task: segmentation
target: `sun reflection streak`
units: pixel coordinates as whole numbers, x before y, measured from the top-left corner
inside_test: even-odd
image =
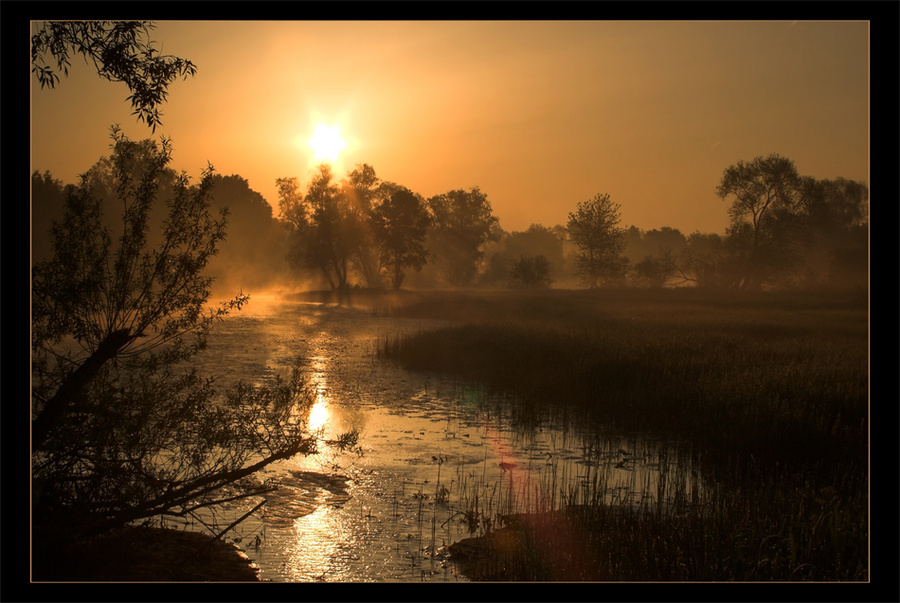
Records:
[[[354,542],[354,532],[347,520],[337,508],[324,504],[311,514],[296,519],[294,525],[294,537],[287,547],[288,560],[287,565],[291,574],[291,579],[297,581],[317,580],[322,581],[346,581],[354,578],[352,567],[358,542]]]
[[[328,402],[324,391],[317,389],[316,396],[316,400],[310,410],[308,420],[308,425],[311,432],[317,433],[324,432],[331,415]]]

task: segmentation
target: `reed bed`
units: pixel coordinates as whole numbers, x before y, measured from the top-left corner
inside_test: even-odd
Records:
[[[626,497],[611,482],[602,462],[582,480],[547,472],[542,480],[515,482],[512,474],[493,487],[458,475],[459,517],[467,518],[489,552],[473,575],[483,579],[566,580],[791,580],[860,581],[868,578],[868,311],[861,296],[835,293],[716,295],[687,290],[654,292],[639,291],[423,294],[395,311],[403,315],[454,320],[450,327],[386,339],[378,353],[411,369],[449,373],[515,396],[518,417],[530,417],[548,408],[600,433],[637,433],[662,445],[654,452],[660,471],[651,503]],[[701,494],[689,472],[701,472],[707,485]]]

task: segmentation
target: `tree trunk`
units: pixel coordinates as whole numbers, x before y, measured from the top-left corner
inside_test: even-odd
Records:
[[[108,334],[97,348],[75,371],[69,374],[32,424],[32,449],[37,450],[42,448],[52,430],[63,421],[72,408],[77,406],[82,402],[85,390],[106,362],[116,357],[122,348],[136,338],[130,334],[129,329],[122,329]]]

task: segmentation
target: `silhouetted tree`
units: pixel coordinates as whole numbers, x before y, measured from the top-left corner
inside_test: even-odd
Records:
[[[678,229],[664,226],[658,229],[652,229],[643,233],[643,240],[645,247],[653,254],[659,254],[667,251],[676,256],[680,253],[686,244],[686,238]]]
[[[678,265],[680,257],[688,241],[678,229],[667,227],[643,231],[632,225],[625,233],[626,245],[624,253],[632,267],[630,274],[636,283],[643,286],[660,287],[677,282],[683,282]]]
[[[499,235],[497,218],[493,216],[491,205],[486,196],[477,186],[468,191],[459,189],[429,198],[428,205],[434,219],[429,246],[435,262],[447,282],[454,286],[470,285],[478,271],[479,263],[483,256],[483,246],[487,241],[496,239]]]
[[[349,218],[355,222],[356,237],[354,241],[355,245],[351,255],[351,262],[363,279],[368,287],[376,288],[381,286],[381,267],[378,246],[374,238],[373,213],[373,205],[379,190],[381,182],[372,166],[368,164],[359,164],[348,174],[341,191],[349,212]]]
[[[279,199],[279,208],[281,219],[298,231],[300,231],[309,226],[310,220],[308,209],[304,202],[302,191],[301,192],[298,178],[294,177],[276,178],[276,186]]]
[[[542,256],[547,263],[548,278],[552,284],[554,276],[563,273],[565,262],[563,251],[564,234],[538,224],[532,224],[524,231],[502,232],[498,241],[491,243],[486,249],[485,255],[489,258],[487,270],[480,282],[487,284],[502,284],[507,282],[510,276],[510,266],[518,262],[522,257],[531,258]]]
[[[230,312],[240,308],[249,300],[243,293],[216,307],[207,307],[212,280],[203,273],[225,235],[225,211],[216,218],[208,211],[213,168],[206,169],[195,187],[184,173],[175,176],[163,220],[153,218],[162,183],[169,180],[170,145],[164,138],[159,146],[132,142],[114,129],[110,182],[118,197],[118,220],[104,214],[102,200],[94,193],[90,174],[66,192],[64,216],[52,229],[53,257],[33,266],[32,305],[32,446],[33,505],[35,525],[53,524],[86,532],[100,531],[159,514],[184,515],[197,508],[266,491],[268,487],[252,488],[243,494],[223,494],[221,488],[278,460],[314,450],[314,440],[307,435],[302,411],[312,400],[296,373],[291,382],[256,388],[241,384],[222,394],[184,362],[204,348],[210,326]]]
[[[868,279],[868,189],[865,184],[842,178],[827,180],[803,177],[800,189],[800,201],[804,211],[803,230],[805,278],[813,283],[846,284],[864,286]]]
[[[535,256],[522,256],[517,260],[513,262],[510,272],[510,287],[536,288],[548,288],[552,285],[553,281],[550,276],[550,264],[545,256],[541,255]]]
[[[381,253],[381,262],[388,272],[394,290],[399,290],[404,279],[406,267],[421,270],[427,259],[427,252],[424,246],[424,242],[431,220],[425,204],[421,198],[405,188],[396,188],[390,196],[375,207],[373,211],[373,218],[375,238]]]
[[[714,233],[708,234],[698,232],[691,234],[688,238],[679,263],[679,277],[685,282],[694,283],[696,287],[711,288],[728,288],[737,286],[741,279],[744,271],[741,265],[740,258],[732,239]]]
[[[674,278],[678,275],[678,267],[675,259],[670,250],[665,250],[657,254],[646,256],[634,265],[632,270],[636,281],[641,284],[654,288],[661,288],[667,285]]]
[[[52,252],[49,236],[53,222],[58,221],[62,218],[66,193],[66,187],[61,180],[54,178],[49,171],[40,172],[36,170],[32,173],[31,186],[32,261],[48,260]]]
[[[260,193],[251,189],[248,181],[238,175],[221,176],[217,174],[212,177],[210,202],[213,208],[227,208],[230,218],[229,236],[219,247],[219,254],[211,261],[208,273],[215,278],[217,284],[242,289],[267,287],[282,280],[286,274],[285,252],[288,232],[284,225],[275,220],[271,206]]]
[[[612,202],[608,194],[599,194],[588,200],[579,203],[575,212],[570,213],[566,231],[578,248],[576,272],[588,288],[594,288],[603,283],[610,284],[620,282],[624,278],[629,260],[622,255],[625,246],[624,229],[620,228],[619,205]]]
[[[723,199],[734,197],[729,212],[731,220],[729,235],[739,242],[745,250],[743,260],[745,267],[743,286],[749,288],[759,288],[764,281],[790,269],[796,250],[793,246],[797,223],[800,177],[792,161],[776,154],[757,157],[749,162],[741,161],[727,168],[717,189],[717,194]]]
[[[71,54],[79,54],[96,68],[98,75],[110,81],[125,83],[131,93],[128,98],[139,121],[144,121],[153,131],[161,124],[159,106],[167,100],[168,86],[179,77],[186,78],[196,73],[196,67],[191,61],[168,55],[161,55],[149,37],[154,24],[147,21],[50,21],[42,23],[39,31],[32,36],[31,46],[32,70],[42,87],[54,87],[60,80],[58,70],[67,76]],[[56,64],[56,70],[48,65],[47,54]]]
[[[291,225],[293,232],[290,236],[290,258],[295,268],[317,270],[333,289],[348,289],[351,264],[367,225],[362,222],[354,207],[349,203],[340,186],[334,182],[331,166],[325,162],[316,167],[304,197],[299,197],[299,187],[295,178],[285,178],[277,180],[282,218]]]

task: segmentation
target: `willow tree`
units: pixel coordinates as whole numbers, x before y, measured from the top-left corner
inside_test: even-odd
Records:
[[[155,25],[148,21],[47,21],[41,23],[31,40],[32,71],[42,87],[54,88],[60,80],[59,73],[67,75],[72,55],[79,55],[94,66],[99,76],[109,81],[124,83],[131,93],[128,98],[139,121],[143,121],[154,131],[161,122],[160,105],[166,101],[169,85],[177,79],[195,75],[197,67],[190,61],[176,56],[160,54],[150,37]]]
[[[88,172],[67,193],[63,218],[52,227],[53,256],[32,266],[32,450],[33,504],[35,524],[64,525],[92,533],[161,514],[183,515],[235,496],[223,493],[222,488],[280,459],[315,451],[315,440],[307,434],[304,410],[312,400],[299,374],[261,388],[239,383],[226,391],[217,390],[212,379],[199,375],[189,360],[204,349],[211,326],[231,312],[239,309],[250,299],[242,293],[218,305],[209,305],[211,279],[203,271],[225,236],[226,211],[214,217],[208,209],[214,170],[209,166],[196,186],[182,173],[173,179],[164,220],[153,219],[161,182],[170,179],[171,146],[164,138],[159,145],[131,142],[114,127],[110,177],[122,213],[115,219],[104,215],[104,205],[93,187],[98,179]],[[241,492],[245,497],[267,491],[266,486]]]

